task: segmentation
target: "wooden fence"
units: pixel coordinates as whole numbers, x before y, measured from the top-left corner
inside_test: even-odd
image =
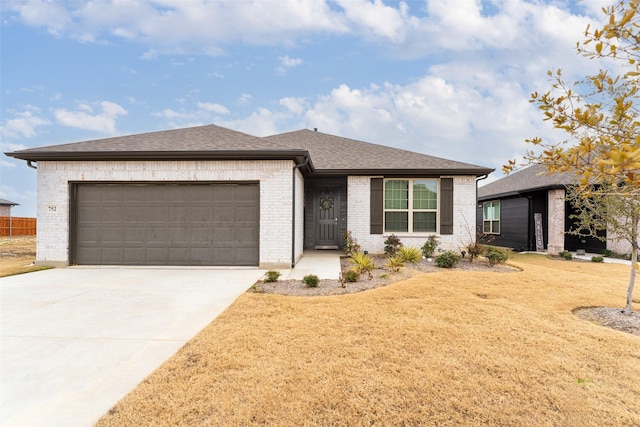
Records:
[[[17,236],[36,235],[36,218],[15,217],[1,216],[0,219],[0,236],[4,237],[9,236]]]

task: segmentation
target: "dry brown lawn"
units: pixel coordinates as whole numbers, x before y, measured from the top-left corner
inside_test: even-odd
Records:
[[[12,237],[0,237],[0,277],[2,277],[45,269],[49,267],[37,266],[34,265],[36,254],[36,236],[16,236]]]
[[[640,337],[594,324],[574,316],[571,310],[583,306],[624,306],[629,266],[557,261],[534,255],[520,255],[510,261],[524,270],[516,273],[471,272],[443,272],[423,274],[389,286],[350,295],[311,298],[247,293],[106,414],[97,426],[154,425],[234,425],[331,426],[387,425],[640,426]]]

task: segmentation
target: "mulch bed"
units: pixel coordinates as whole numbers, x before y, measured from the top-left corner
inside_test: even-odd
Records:
[[[389,285],[395,282],[412,277],[417,274],[441,271],[481,271],[507,273],[521,270],[508,264],[495,265],[491,266],[485,259],[477,259],[472,262],[467,258],[462,259],[457,265],[450,269],[445,269],[437,267],[434,262],[424,258],[416,264],[407,264],[396,273],[385,268],[386,257],[381,255],[373,255],[376,269],[371,272],[371,276],[362,275],[357,282],[343,284],[340,280],[322,279],[316,288],[308,288],[299,280],[279,280],[275,282],[267,283],[260,281],[253,287],[251,291],[283,295],[314,296],[339,295],[354,293]],[[349,257],[343,256],[340,261],[343,272],[353,268]]]

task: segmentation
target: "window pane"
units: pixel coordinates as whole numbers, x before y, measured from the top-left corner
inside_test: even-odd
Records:
[[[414,212],[413,217],[413,232],[436,232],[436,212]]]
[[[498,201],[494,202],[493,203],[493,215],[492,219],[499,220],[500,218],[500,202]]]
[[[413,180],[413,209],[437,209],[437,180]]]
[[[500,233],[500,222],[498,221],[492,221],[492,232],[495,233]]]
[[[390,232],[408,232],[408,212],[385,212],[385,231]]]
[[[385,182],[385,209],[408,209],[408,180],[389,180]]]
[[[487,221],[491,219],[491,203],[488,202],[483,204],[483,220]],[[487,228],[485,224],[485,232],[487,232],[486,228]]]
[[[483,232],[486,233],[490,233],[491,231],[491,222],[489,221],[484,221],[483,224]]]

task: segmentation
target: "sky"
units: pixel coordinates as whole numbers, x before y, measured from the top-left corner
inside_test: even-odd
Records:
[[[529,149],[524,139],[539,136],[552,141],[566,139],[543,120],[535,105],[529,102],[532,92],[546,92],[552,86],[546,71],[561,68],[568,82],[580,79],[598,70],[598,64],[577,54],[576,42],[583,40],[586,27],[600,27],[605,17],[600,9],[611,1],[513,0],[435,0],[411,1],[367,0],[232,0],[114,0],[86,1],[2,0],[0,7],[0,151],[4,153],[29,148],[213,123],[260,137],[304,128],[497,169],[484,183],[502,177],[501,166]],[[11,211],[14,216],[36,217],[36,172],[23,161],[0,155],[0,197],[20,204]]]

